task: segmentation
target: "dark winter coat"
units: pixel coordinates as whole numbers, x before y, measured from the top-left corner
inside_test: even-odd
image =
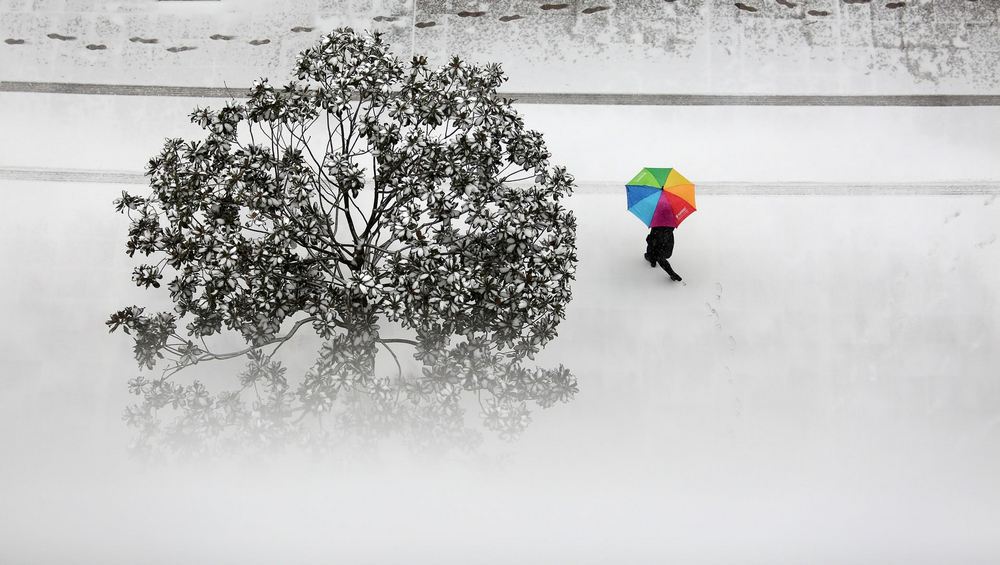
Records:
[[[669,259],[672,255],[674,243],[673,227],[661,227],[652,227],[646,238],[647,246],[646,254],[650,257],[656,259]]]
[[[667,272],[671,279],[675,281],[681,281],[682,279],[672,268],[668,260],[672,255],[674,243],[673,227],[667,227],[653,227],[646,238],[647,246],[645,255],[645,259],[649,262],[651,267],[658,265]]]

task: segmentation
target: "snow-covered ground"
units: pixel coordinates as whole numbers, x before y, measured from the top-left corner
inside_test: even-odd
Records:
[[[543,132],[556,162],[564,164],[589,188],[570,200],[579,217],[579,271],[567,320],[539,362],[566,365],[579,377],[581,392],[572,403],[534,412],[534,422],[517,443],[486,446],[482,458],[358,467],[285,461],[254,465],[149,469],[126,458],[129,435],[119,417],[128,399],[124,381],[136,373],[127,337],[107,334],[103,322],[116,308],[150,300],[129,282],[131,264],[123,252],[126,223],[110,207],[124,186],[14,181],[7,170],[30,167],[138,172],[167,136],[195,135],[185,116],[195,104],[220,105],[218,100],[7,94],[0,95],[0,259],[0,356],[0,562],[7,563],[531,563],[907,563],[997,563],[1000,559],[1000,304],[1000,203],[995,194],[934,196],[864,194],[869,183],[978,181],[994,190],[1000,177],[1000,108],[648,107],[522,106],[527,123]],[[754,192],[766,192],[769,181],[835,183],[860,190],[854,195],[739,196],[699,193],[699,211],[678,230],[673,264],[685,281],[678,285],[642,261],[644,227],[624,210],[625,196],[597,181],[630,178],[640,166],[674,166],[697,182],[755,183]]]
[[[989,196],[699,196],[699,211],[678,230],[673,264],[685,281],[675,284],[642,261],[644,227],[624,209],[623,194],[579,194],[570,201],[579,218],[579,272],[567,320],[540,362],[568,365],[580,379],[581,392],[574,402],[534,413],[534,422],[519,442],[492,448],[482,460],[351,471],[289,465],[266,469],[144,469],[129,461],[123,451],[129,436],[119,420],[133,366],[127,339],[104,332],[103,320],[121,305],[146,301],[129,281],[130,264],[122,252],[125,223],[110,210],[120,186],[0,181],[0,254],[7,268],[0,280],[2,364],[0,390],[0,562],[255,563],[338,561],[344,563],[996,563],[1000,558],[1000,289],[1000,200]]]

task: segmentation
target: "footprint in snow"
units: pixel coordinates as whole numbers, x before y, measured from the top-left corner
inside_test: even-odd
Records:
[[[714,317],[715,321],[715,325],[717,329],[721,329],[722,327],[719,314],[718,312],[710,303],[706,302],[705,304],[709,311],[709,316]]]

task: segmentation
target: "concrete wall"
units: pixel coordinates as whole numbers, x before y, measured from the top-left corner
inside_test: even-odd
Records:
[[[295,54],[325,32],[342,25],[382,30],[404,58],[417,51],[441,62],[453,53],[477,60],[501,61],[511,76],[511,91],[692,93],[987,94],[1000,93],[1000,1],[991,0],[559,0],[475,2],[459,0],[292,0],[284,3],[255,0],[181,1],[131,0],[0,0],[0,80],[189,85],[245,85],[258,76],[286,77]]]

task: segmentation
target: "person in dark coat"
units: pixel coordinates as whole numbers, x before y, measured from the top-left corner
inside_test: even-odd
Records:
[[[672,268],[668,260],[672,255],[674,243],[673,227],[660,226],[651,228],[649,235],[646,238],[647,248],[644,256],[652,268],[658,264],[670,277],[674,281],[681,281],[682,279]]]

